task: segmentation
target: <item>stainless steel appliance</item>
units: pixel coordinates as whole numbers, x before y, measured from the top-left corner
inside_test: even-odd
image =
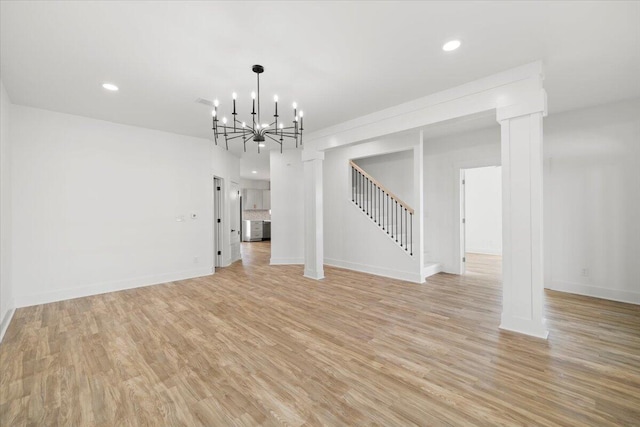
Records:
[[[262,236],[263,240],[270,240],[271,236],[271,221],[263,221],[263,234]]]

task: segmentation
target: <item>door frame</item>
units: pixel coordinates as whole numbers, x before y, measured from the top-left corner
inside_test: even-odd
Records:
[[[454,228],[453,245],[453,258],[459,261],[453,263],[454,271],[451,273],[461,275],[465,274],[466,269],[466,265],[464,261],[466,248],[465,245],[465,227],[463,222],[465,213],[464,208],[464,198],[465,194],[463,184],[464,174],[464,170],[486,167],[501,166],[501,160],[499,155],[494,158],[487,158],[464,161],[455,163],[454,166],[454,207],[453,211],[457,217],[457,224]]]
[[[230,264],[242,259],[242,236],[241,232],[242,214],[241,184],[239,182],[231,181],[230,182],[227,196],[229,197],[229,262]],[[237,197],[237,213],[233,208],[235,203],[231,199],[232,190],[234,189],[234,185],[237,189],[237,194],[234,196]],[[234,246],[235,242],[232,242],[232,234],[238,238],[237,245],[238,243],[237,253],[234,252]],[[236,217],[238,222],[236,229],[230,229],[233,224],[233,218]]]
[[[213,234],[213,262],[214,268],[224,267],[224,260],[222,252],[224,245],[224,190],[224,179],[214,175],[213,180],[213,191],[214,205],[212,219],[214,233]],[[217,254],[219,250],[221,253]]]

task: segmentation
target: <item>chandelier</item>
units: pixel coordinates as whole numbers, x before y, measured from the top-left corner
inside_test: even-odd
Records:
[[[214,108],[212,112],[214,139],[217,146],[220,135],[224,137],[226,147],[228,151],[230,141],[238,139],[242,140],[246,152],[246,144],[251,140],[257,144],[258,154],[265,146],[266,137],[280,145],[280,150],[282,154],[284,138],[294,139],[297,147],[302,145],[303,119],[303,111],[297,112],[297,104],[293,102],[293,120],[291,126],[285,126],[284,121],[279,121],[278,108],[278,95],[274,96],[275,109],[272,123],[262,122],[261,118],[260,93],[260,74],[264,72],[264,67],[260,65],[252,65],[252,71],[257,75],[257,92],[251,92],[252,102],[251,122],[249,123],[237,119],[236,105],[237,95],[234,91],[232,95],[233,108],[231,124],[224,115],[220,121],[218,112],[219,100],[214,100]]]

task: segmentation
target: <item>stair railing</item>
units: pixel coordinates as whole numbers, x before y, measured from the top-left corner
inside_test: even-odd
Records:
[[[413,242],[412,238],[414,209],[411,207],[356,164],[350,160],[351,174],[352,202],[355,204],[406,251],[413,255]]]

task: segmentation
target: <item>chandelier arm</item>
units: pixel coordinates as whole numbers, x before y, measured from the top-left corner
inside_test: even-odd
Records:
[[[269,135],[265,135],[269,138],[275,142],[282,145],[282,143],[278,140]]]
[[[279,144],[280,146],[280,151],[282,155],[283,149],[283,143],[281,141],[277,140],[269,135],[266,135],[275,142]]]
[[[276,135],[281,135],[285,137],[288,137],[293,138],[297,136],[295,133],[290,133],[282,132],[284,133],[280,133]]]
[[[235,135],[233,136],[228,138],[228,140],[232,140],[240,138],[242,138],[245,136],[241,133],[237,135]]]
[[[257,134],[258,132],[258,130],[251,126],[246,126],[243,128],[241,127],[230,133],[250,133]]]
[[[246,152],[246,143],[253,138],[253,135],[249,135],[249,136],[243,139],[244,152]]]
[[[249,130],[253,130],[253,127],[249,126],[246,126],[246,122],[245,124],[245,128],[241,128],[242,131],[242,129]],[[238,124],[242,125],[243,122],[237,119],[235,119],[235,122]]]
[[[281,133],[291,133],[295,134],[295,131],[292,130],[292,128],[281,128],[283,129],[273,130],[267,130],[266,133],[268,133],[278,135]]]

